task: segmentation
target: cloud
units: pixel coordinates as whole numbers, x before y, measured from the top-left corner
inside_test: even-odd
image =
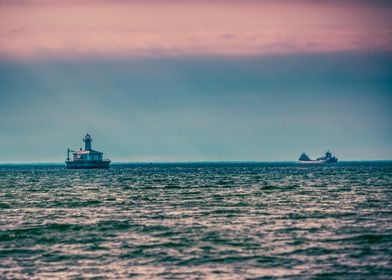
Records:
[[[25,59],[41,57],[120,56],[162,56],[202,54],[215,55],[246,55],[280,53],[295,53],[380,50],[391,51],[392,41],[392,32],[390,15],[392,8],[383,1],[376,1],[374,5],[367,4],[363,1],[276,1],[242,1],[240,6],[237,1],[168,1],[109,1],[93,0],[83,4],[74,0],[52,1],[41,0],[37,1],[8,1],[0,1],[0,57]]]

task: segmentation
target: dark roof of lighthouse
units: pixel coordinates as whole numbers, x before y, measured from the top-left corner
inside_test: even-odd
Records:
[[[102,152],[97,151],[93,150],[89,150],[91,154],[92,153],[103,154]]]
[[[98,151],[92,150],[80,150],[76,152],[79,154],[103,154],[103,153]]]

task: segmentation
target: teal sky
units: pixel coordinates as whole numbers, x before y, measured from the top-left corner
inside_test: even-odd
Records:
[[[58,59],[26,61],[7,59],[0,60],[0,162],[63,162],[66,148],[81,148],[83,135],[88,131],[94,138],[93,147],[104,152],[106,156],[115,161],[288,161],[296,160],[301,152],[308,152],[313,159],[329,149],[341,160],[392,160],[392,133],[390,123],[392,119],[392,54],[388,52],[374,52],[336,52],[330,53],[220,56],[196,55],[132,58],[88,58],[76,60]]]
[[[341,160],[392,160],[392,16],[392,0],[330,0],[326,1],[304,0],[93,0],[85,1],[65,0],[2,0],[0,4],[0,163],[35,162],[64,162],[66,148],[81,148],[83,136],[88,132],[94,137],[93,146],[114,161],[295,161],[303,151],[312,158],[317,158],[329,149]]]

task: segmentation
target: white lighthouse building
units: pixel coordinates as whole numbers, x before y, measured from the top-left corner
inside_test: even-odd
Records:
[[[92,140],[91,136],[87,133],[83,140],[85,144],[84,149],[80,148],[80,150],[76,151],[72,151],[68,148],[67,155],[66,164],[68,169],[81,169],[102,168],[109,168],[110,160],[106,159],[103,159],[103,153],[92,149],[92,143],[91,145]],[[73,156],[71,160],[69,156],[71,152]]]

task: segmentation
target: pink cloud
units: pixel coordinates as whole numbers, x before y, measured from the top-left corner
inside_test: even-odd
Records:
[[[94,0],[79,5],[80,1],[48,1],[44,0],[34,1],[7,0],[0,2],[0,57],[29,58],[52,56],[128,56],[212,54],[231,55],[248,55],[278,53],[313,52],[322,52],[374,50],[392,51],[391,5],[376,5],[362,4],[354,5],[352,1],[335,2],[309,1],[226,1],[222,0],[208,1],[182,1],[178,0],[156,1],[106,1]]]

